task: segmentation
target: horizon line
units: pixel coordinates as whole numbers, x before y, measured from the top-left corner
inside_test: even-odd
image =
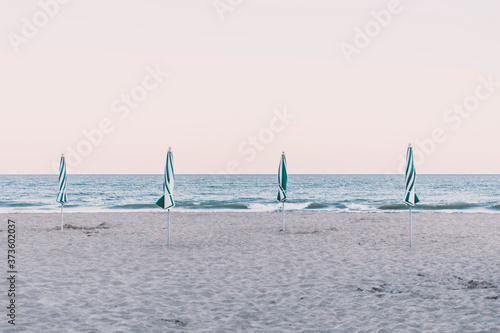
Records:
[[[176,175],[187,175],[220,176],[234,176],[257,175],[276,175],[276,173],[243,173],[239,174],[221,173],[176,173]],[[404,173],[290,173],[287,175],[404,175]],[[106,175],[163,175],[163,173],[81,173],[69,174],[67,175],[79,175],[77,176],[86,175],[97,175],[101,176]],[[500,173],[419,173],[416,175],[494,175],[500,175]],[[31,174],[27,173],[19,174],[1,174],[0,172],[0,176],[57,176],[59,173],[52,173],[48,174],[44,173],[35,173]]]

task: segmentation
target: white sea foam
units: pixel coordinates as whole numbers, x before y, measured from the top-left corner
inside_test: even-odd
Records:
[[[404,186],[404,177],[397,175],[289,175],[286,211],[344,212],[395,212],[409,209],[402,201]],[[277,181],[275,175],[177,175],[174,197],[176,204],[175,210],[184,211],[241,211],[272,212],[281,210],[280,204],[277,200]],[[64,208],[71,212],[154,211],[160,209],[155,204],[161,195],[162,175],[68,175],[68,202]],[[500,175],[419,175],[417,179],[417,191],[421,201],[413,210],[427,212],[500,213],[500,200],[498,196],[500,185]],[[49,212],[58,211],[59,207],[55,200],[58,182],[57,175],[49,176],[14,176],[0,175],[0,212]]]

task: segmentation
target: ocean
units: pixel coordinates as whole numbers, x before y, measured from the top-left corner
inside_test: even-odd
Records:
[[[402,203],[404,192],[404,175],[289,175],[286,207],[286,211],[332,212],[394,212],[406,210],[407,206]],[[281,205],[276,199],[278,191],[277,175],[175,175],[175,191],[176,211],[229,211],[272,212],[281,210]],[[65,212],[136,211],[160,211],[155,203],[162,194],[162,175],[69,175],[67,188],[68,202],[65,206]],[[467,212],[500,213],[500,175],[417,175],[416,191],[421,201],[413,210],[422,212]],[[58,189],[58,175],[0,175],[0,212],[58,212],[60,207],[56,200]]]

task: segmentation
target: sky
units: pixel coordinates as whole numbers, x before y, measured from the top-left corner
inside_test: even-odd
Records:
[[[286,152],[289,174],[385,174],[402,173],[407,145],[413,144],[417,172],[423,174],[500,173],[500,60],[500,2],[493,0],[400,0],[176,0],[5,0],[0,6],[0,174],[56,174],[61,154],[65,153],[69,174],[159,174],[163,172],[167,149],[173,147],[175,172],[181,174],[241,173],[246,174],[276,174],[282,150]]]

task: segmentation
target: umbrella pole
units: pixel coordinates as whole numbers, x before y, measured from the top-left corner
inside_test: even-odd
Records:
[[[284,233],[285,230],[285,220],[284,216],[285,210],[285,203],[283,200],[282,207],[282,229]]]
[[[167,247],[171,246],[170,245],[170,209],[168,209],[168,223],[167,230],[168,228],[167,234],[168,232],[167,239]]]
[[[409,209],[410,223],[410,234],[409,232],[410,238],[410,249],[412,246],[412,208],[411,205]]]
[[[63,232],[63,203],[61,203],[61,232]]]

